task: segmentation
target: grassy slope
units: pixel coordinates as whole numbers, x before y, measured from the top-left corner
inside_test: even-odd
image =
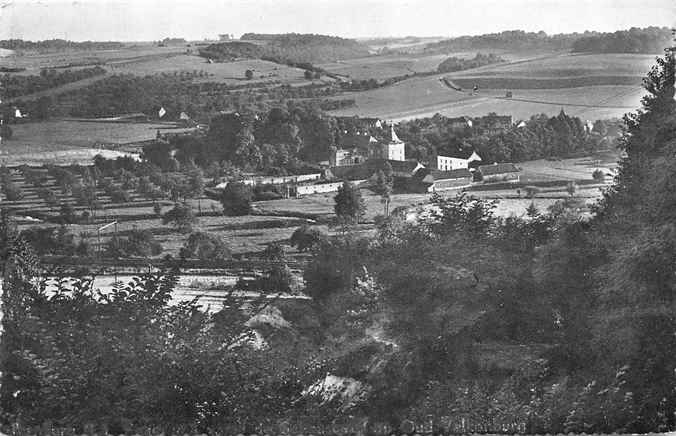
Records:
[[[646,55],[554,55],[514,60],[506,64],[491,65],[457,73],[413,78],[389,87],[353,94],[357,106],[334,112],[340,115],[351,115],[376,116],[395,120],[433,115],[438,112],[448,116],[471,115],[482,115],[492,111],[512,115],[516,118],[526,118],[535,113],[557,114],[563,107],[568,113],[590,119],[617,117],[637,107],[642,95],[641,78],[648,70],[652,56]],[[481,81],[480,92],[476,95],[454,91],[442,85],[438,80],[442,77],[448,77],[467,86]],[[514,93],[513,100],[495,99],[505,96],[507,89]]]

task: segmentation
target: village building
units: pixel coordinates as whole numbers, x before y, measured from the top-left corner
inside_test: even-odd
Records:
[[[482,158],[473,150],[469,149],[464,150],[459,150],[447,156],[437,155],[436,162],[436,170],[443,171],[450,171],[458,169],[469,169],[472,162],[481,162]]]
[[[385,170],[387,162],[392,169],[392,175],[395,179],[395,183],[399,179],[410,179],[420,169],[425,167],[416,160],[409,160],[401,161],[381,159],[370,159],[360,164],[348,166],[338,166],[327,169],[324,174],[324,178],[329,179],[351,180],[349,181],[369,179],[379,170]]]
[[[473,179],[472,173],[466,168],[459,169],[448,171],[443,171],[424,168],[417,171],[413,177],[410,184],[410,190],[414,192],[428,193],[456,189],[461,189],[465,187],[471,186]]]
[[[398,138],[392,124],[388,128],[377,138],[366,132],[358,132],[351,134],[346,134],[340,138],[339,147],[334,148],[330,151],[329,158],[329,165],[332,167],[355,165],[360,164],[370,159],[380,159],[396,161],[405,161],[405,143]]]
[[[378,141],[373,147],[370,147],[370,158],[377,159],[382,159],[396,161],[405,161],[405,143],[398,138],[393,125],[390,125],[390,129],[388,133],[382,141]]]
[[[485,183],[498,182],[518,182],[520,177],[520,170],[513,163],[495,163],[491,165],[482,165],[478,166],[477,171],[481,180]]]

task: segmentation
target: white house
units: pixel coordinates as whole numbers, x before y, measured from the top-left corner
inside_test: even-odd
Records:
[[[438,155],[437,158],[436,169],[442,171],[451,171],[459,169],[468,169],[471,162],[476,161],[482,161],[482,159],[474,150],[470,150],[466,151],[460,151],[450,156],[444,156]]]

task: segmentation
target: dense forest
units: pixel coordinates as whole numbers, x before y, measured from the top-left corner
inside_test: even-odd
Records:
[[[0,403],[2,424],[84,432],[137,433],[300,433],[389,434],[407,418],[438,433],[640,433],[673,431],[676,427],[676,294],[676,228],[673,221],[676,202],[676,101],[674,97],[674,61],[663,57],[647,77],[642,109],[626,117],[619,176],[587,219],[577,213],[581,200],[572,195],[543,212],[531,206],[526,217],[500,218],[493,213],[493,203],[461,195],[454,198],[431,197],[434,210],[411,223],[398,211],[378,220],[375,235],[357,231],[347,224],[335,237],[319,236],[307,248],[310,257],[303,276],[311,303],[288,301],[239,303],[229,298],[218,313],[202,312],[194,302],[169,304],[179,264],[167,259],[167,272],[144,275],[108,294],[96,293],[89,280],[57,283],[58,292],[48,293],[40,283],[43,270],[29,243],[22,239],[7,212],[0,215],[0,253],[4,277]],[[283,248],[265,254],[276,261],[263,280],[266,291],[289,290]],[[249,135],[248,122],[226,119],[214,125],[213,139]],[[278,113],[263,124],[276,129],[295,115]]]
[[[429,52],[443,52],[482,49],[524,50],[529,49],[564,50],[571,50],[575,52],[605,52],[661,54],[666,46],[670,46],[671,33],[669,28],[648,27],[643,29],[636,28],[612,33],[592,32],[548,35],[542,31],[536,33],[517,30],[491,34],[458,37],[426,45],[425,50]]]
[[[56,39],[40,41],[27,41],[19,39],[10,39],[8,40],[0,40],[0,48],[15,50],[59,51],[71,49],[82,50],[100,50],[117,49],[124,46],[122,42],[106,41],[83,41],[79,42],[60,39]]]
[[[242,36],[241,41],[227,42],[212,44],[200,50],[200,55],[204,57],[221,60],[230,60],[234,58],[262,58],[285,64],[307,64],[331,62],[341,59],[352,58],[369,55],[366,47],[353,40],[330,36],[310,34],[291,34],[272,35],[246,34]],[[249,43],[245,40],[257,40],[263,42],[260,44]]]
[[[672,33],[670,29],[665,27],[650,27],[642,29],[637,28],[609,33],[604,33],[583,37],[577,40],[573,43],[572,52],[614,53],[638,53],[659,54],[663,53],[664,49],[672,45]]]

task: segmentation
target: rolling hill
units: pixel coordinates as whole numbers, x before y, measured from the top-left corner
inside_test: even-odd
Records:
[[[637,107],[643,94],[642,79],[652,63],[653,56],[636,54],[600,54],[596,55],[552,54],[452,73],[410,78],[395,85],[350,95],[356,102],[355,106],[332,112],[338,115],[356,115],[398,119],[405,119],[433,115],[438,112],[446,116],[481,115],[491,112],[510,114],[516,118],[527,118],[536,113],[556,114],[563,108],[567,113],[591,119],[617,117]],[[464,91],[453,90],[442,82],[443,77],[462,87]],[[475,85],[480,86],[477,93],[468,92]],[[512,92],[512,98],[505,98],[508,91]]]

